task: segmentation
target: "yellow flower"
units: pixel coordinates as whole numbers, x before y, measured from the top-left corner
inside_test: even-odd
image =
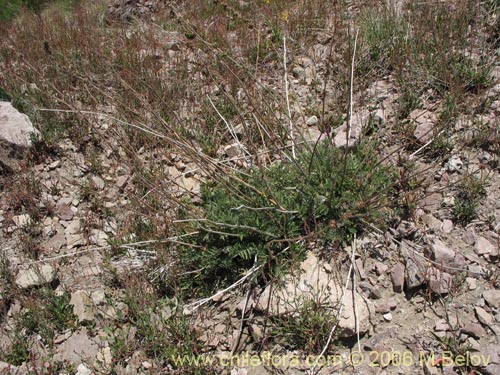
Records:
[[[288,11],[283,11],[280,15],[280,19],[285,22],[288,22],[289,15]]]

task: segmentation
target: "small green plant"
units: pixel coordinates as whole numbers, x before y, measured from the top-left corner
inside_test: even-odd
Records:
[[[18,366],[25,362],[29,360],[30,354],[30,347],[28,341],[24,332],[21,327],[16,325],[10,334],[9,339],[9,345],[7,350],[0,353],[0,359],[6,362],[15,366]]]
[[[458,192],[455,198],[454,215],[457,221],[466,224],[476,217],[478,207],[482,198],[486,195],[485,185],[485,181],[481,179],[468,175],[466,175],[458,185]]]
[[[387,9],[381,12],[371,10],[362,15],[360,19],[360,34],[363,38],[363,42],[361,48],[362,56],[358,65],[358,71],[363,75],[373,70],[376,75],[383,75],[389,73],[400,66],[405,58],[405,51],[408,41],[408,26],[403,18],[397,16]]]
[[[297,304],[297,310],[286,315],[277,317],[273,319],[274,326],[272,335],[274,336],[277,343],[291,350],[301,350],[305,353],[320,353],[326,343],[330,330],[334,326],[336,321],[334,309],[330,306],[326,306],[319,301],[312,299]]]
[[[116,364],[122,362],[139,347],[152,359],[162,362],[182,357],[196,355],[201,353],[201,346],[188,318],[182,312],[182,307],[173,300],[162,298],[151,283],[146,279],[144,274],[133,274],[120,278],[121,286],[125,289],[124,301],[128,307],[128,313],[126,317],[126,324],[119,329],[112,327],[104,328],[110,339],[110,344]],[[202,366],[191,366],[187,363],[175,369],[184,374],[202,374],[211,373],[210,367]],[[130,336],[130,327],[136,327],[136,332],[134,336]]]
[[[378,162],[372,144],[360,145],[351,152],[345,153],[326,142],[318,145],[314,151],[304,150],[295,160],[277,163],[267,168],[263,167],[223,177],[218,183],[209,182],[202,186],[202,208],[205,216],[197,220],[187,220],[193,223],[189,230],[197,230],[200,234],[194,238],[192,246],[183,246],[178,252],[186,270],[203,270],[184,279],[186,290],[208,292],[213,288],[232,281],[256,263],[269,265],[269,271],[287,256],[280,256],[284,249],[291,245],[291,253],[298,250],[294,244],[301,238],[314,237],[326,242],[346,243],[363,227],[362,220],[375,221],[382,218],[380,208],[388,205],[391,188],[395,182],[395,174],[391,169]]]
[[[38,333],[47,344],[51,345],[55,334],[64,330],[75,327],[75,318],[71,305],[69,305],[70,297],[69,293],[65,293],[59,296],[50,288],[43,288],[33,292],[24,301],[25,308],[19,317],[19,323],[28,335],[34,333]]]

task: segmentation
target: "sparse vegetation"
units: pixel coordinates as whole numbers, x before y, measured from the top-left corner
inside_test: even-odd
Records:
[[[118,305],[115,316],[99,313],[88,331],[105,336],[111,352],[110,372],[119,373],[139,351],[153,373],[202,374],[216,372],[211,366],[177,365],[170,360],[178,356],[225,351],[238,352],[238,339],[253,335],[259,350],[292,350],[304,355],[322,352],[331,329],[338,322],[337,307],[314,300],[297,300],[294,312],[282,315],[256,309],[257,294],[297,270],[307,251],[314,251],[330,266],[328,272],[341,274],[350,264],[348,246],[367,232],[386,232],[376,245],[366,240],[353,258],[354,273],[370,272],[359,289],[351,278],[351,288],[372,296],[372,285],[389,281],[389,271],[362,267],[362,260],[369,255],[380,263],[393,262],[396,241],[414,241],[426,248],[428,232],[438,237],[441,218],[457,232],[477,218],[494,230],[495,214],[482,221],[480,208],[489,187],[486,179],[442,167],[449,156],[465,148],[485,151],[480,169],[498,169],[499,138],[494,94],[487,93],[493,82],[499,35],[499,1],[407,2],[399,9],[385,1],[352,3],[322,1],[168,1],[150,18],[149,9],[112,14],[107,1],[0,0],[0,100],[9,100],[41,130],[20,166],[20,174],[0,176],[0,229],[16,243],[15,250],[21,261],[39,262],[50,256],[67,268],[74,267],[72,257],[104,258],[93,277],[106,280],[114,300],[102,304]],[[12,265],[2,254],[0,268],[2,315],[11,342],[0,358],[16,366],[31,361],[30,340],[35,338],[52,351],[56,335],[77,327],[67,292],[55,294],[52,284],[22,291],[15,287]],[[229,340],[218,346],[203,339],[203,312],[189,311],[200,300],[221,311],[218,319],[225,321]],[[242,289],[233,285],[245,275],[248,294],[244,307],[217,291],[227,288],[240,298]],[[417,137],[414,110],[431,113],[426,137]],[[470,349],[454,340],[441,339],[441,347],[463,355]],[[421,207],[422,199],[429,197],[430,205],[444,211],[444,217]],[[16,227],[13,216],[29,214],[30,225]],[[43,246],[57,235],[55,245],[66,244],[54,254]],[[442,203],[441,190],[449,191],[455,200]],[[350,136],[355,139],[347,149],[337,145]],[[250,324],[254,319],[264,323],[265,333]],[[374,111],[356,125],[361,110]],[[20,311],[11,312],[12,301],[20,302]],[[64,248],[75,234],[74,247]],[[90,240],[96,230],[104,237]],[[124,2],[120,7],[135,6],[135,2]],[[78,229],[69,226],[78,219]],[[449,289],[454,298],[460,291]]]

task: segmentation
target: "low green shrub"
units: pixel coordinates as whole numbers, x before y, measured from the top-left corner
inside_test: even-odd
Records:
[[[325,242],[347,243],[363,225],[363,219],[372,222],[382,217],[380,208],[387,205],[395,179],[392,169],[378,162],[373,145],[364,144],[347,153],[326,143],[318,145],[315,151],[305,150],[299,154],[296,160],[277,163],[269,167],[254,168],[246,172],[237,172],[216,183],[209,182],[202,186],[202,206],[205,216],[194,223],[190,228],[198,230],[200,234],[193,240],[193,246],[183,246],[179,253],[186,270],[202,270],[195,274],[190,274],[183,280],[190,290],[210,289],[233,281],[254,264],[269,264],[271,268],[295,251],[288,251],[286,256],[281,254],[287,246],[294,246],[300,239],[315,238]]]

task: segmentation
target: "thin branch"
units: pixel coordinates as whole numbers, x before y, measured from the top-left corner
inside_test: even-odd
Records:
[[[292,118],[291,113],[289,99],[288,79],[287,68],[287,61],[286,38],[284,35],[283,40],[283,47],[284,51],[283,55],[284,67],[285,94],[288,114],[289,122],[289,136],[291,141],[292,155],[293,159],[296,159],[295,146]]]
[[[327,341],[318,357],[319,358],[323,358],[323,357],[331,343],[334,333],[339,324],[344,306],[344,300],[346,292],[348,288],[349,281],[351,280],[351,275],[353,270],[355,249],[356,247],[356,237],[354,237],[352,249],[351,262],[346,280],[342,293],[340,300],[340,306],[337,312],[336,322],[332,328],[329,334]],[[317,366],[317,362],[315,362],[314,366],[310,369],[309,374],[316,374],[315,370]]]
[[[25,263],[29,265],[47,262],[60,259],[67,258],[95,251],[104,250],[109,250],[113,248],[118,248],[130,250],[129,246],[143,246],[156,243],[164,243],[173,242],[181,238],[190,236],[200,233],[197,231],[181,235],[162,239],[141,241],[137,242],[118,245],[97,246],[82,250],[47,258],[41,259],[34,261]]]
[[[351,64],[350,84],[349,103],[349,118],[348,125],[346,133],[346,149],[348,149],[349,145],[349,141],[351,133],[352,122],[353,104],[353,90],[354,74],[354,70],[356,53],[359,30],[357,28],[354,43],[354,47]]]

